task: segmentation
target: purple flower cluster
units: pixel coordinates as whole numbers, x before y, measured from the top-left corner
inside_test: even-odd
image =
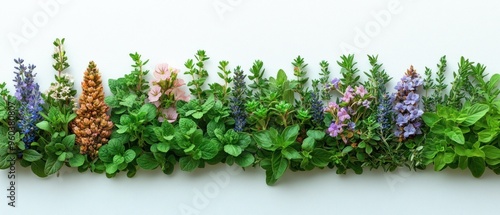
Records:
[[[421,134],[421,117],[424,111],[419,108],[420,95],[416,93],[418,87],[423,85],[423,81],[420,75],[413,69],[413,65],[407,71],[404,76],[395,88],[399,92],[397,92],[395,97],[396,103],[393,109],[397,112],[396,121],[396,125],[397,129],[394,134],[399,137],[400,141],[410,138],[418,134]]]
[[[342,95],[340,99],[342,102],[339,104],[331,101],[325,109],[325,112],[330,114],[333,118],[332,122],[326,132],[332,137],[336,137],[340,135],[345,131],[353,132],[356,128],[356,119],[360,118],[356,114],[363,114],[365,111],[357,111],[361,108],[369,109],[371,103],[370,98],[372,98],[367,91],[363,86],[357,86],[354,88],[350,86],[346,86],[345,92],[340,92],[339,85],[341,84],[339,79],[333,79],[331,85],[328,87],[332,90],[338,90]],[[346,141],[343,135],[342,140]]]
[[[246,114],[245,109],[246,97],[246,84],[245,79],[246,75],[243,74],[243,70],[239,67],[237,67],[234,72],[234,86],[232,92],[232,98],[230,99],[231,103],[230,106],[233,117],[235,121],[235,126],[234,130],[238,132],[242,132],[246,124]]]
[[[36,75],[33,71],[35,69],[35,65],[28,65],[27,67],[23,64],[24,60],[20,59],[15,59],[14,61],[18,66],[15,67],[16,71],[14,71],[16,77],[14,78],[16,91],[15,96],[20,103],[19,115],[19,119],[17,125],[20,130],[20,133],[25,135],[22,140],[25,144],[26,148],[30,147],[32,142],[34,142],[37,129],[36,124],[43,119],[42,118],[39,112],[42,111],[42,105],[43,103],[39,89],[39,85],[35,81],[34,79]]]

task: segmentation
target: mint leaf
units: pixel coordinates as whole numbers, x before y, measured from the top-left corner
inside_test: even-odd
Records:
[[[160,165],[153,155],[149,153],[144,153],[146,154],[142,154],[138,159],[137,157],[137,163],[139,166],[140,167],[147,170],[151,170],[155,169]]]
[[[237,157],[235,157],[235,163],[242,167],[248,167],[254,163],[255,159],[255,158],[251,153],[247,152],[244,152]]]
[[[200,160],[196,160],[191,157],[181,157],[179,161],[180,166],[181,170],[190,172],[194,170],[199,166],[200,162]]]
[[[236,145],[232,145],[228,144],[230,145],[225,145],[224,147],[224,151],[230,155],[234,156],[235,157],[239,156],[242,152],[243,151],[241,147]]]
[[[78,167],[83,165],[85,161],[85,156],[81,154],[76,154],[76,155],[68,160],[69,161],[69,165],[72,167]]]

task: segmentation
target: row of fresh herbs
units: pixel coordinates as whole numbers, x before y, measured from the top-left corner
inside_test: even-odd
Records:
[[[221,81],[206,83],[209,73],[204,66],[210,58],[201,50],[185,63],[185,75],[192,80],[186,83],[191,95],[183,93],[185,82],[178,76],[179,70],[164,64],[158,65],[153,72],[154,80],[149,82],[148,60],[143,60],[138,53],[131,54],[133,71],[121,78],[107,80],[112,95],[105,97],[104,104],[80,97],[80,104],[76,104],[76,94],[71,77],[64,71],[69,67],[63,46],[64,40],[56,39],[54,57],[55,81],[46,93],[37,96],[38,85],[34,83],[33,64],[26,67],[20,59],[16,60],[16,96],[9,94],[5,83],[0,86],[0,132],[6,135],[0,135],[0,169],[9,168],[14,155],[25,168],[29,166],[36,175],[43,177],[57,173],[64,165],[77,168],[80,172],[91,171],[113,177],[122,171],[132,178],[139,169],[151,170],[160,169],[166,174],[171,174],[176,166],[185,172],[220,163],[242,167],[261,166],[266,172],[266,183],[273,184],[287,171],[304,171],[320,168],[336,169],[338,174],[345,174],[349,169],[360,175],[365,168],[391,171],[405,166],[413,170],[422,169],[431,164],[437,172],[447,167],[469,169],[474,177],[480,177],[487,167],[500,174],[500,148],[499,141],[500,125],[499,74],[489,76],[484,65],[461,58],[450,84],[446,83],[447,62],[444,56],[439,61],[436,74],[428,67],[423,78],[411,67],[396,84],[396,92],[389,92],[386,87],[392,78],[386,73],[376,56],[367,56],[372,68],[364,73],[366,81],[360,82],[360,73],[353,55],[342,56],[337,63],[340,68],[339,77],[331,77],[330,66],[327,61],[320,62],[319,79],[308,80],[309,67],[301,56],[292,61],[293,79],[283,70],[278,70],[275,76],[267,77],[262,61],[256,60],[248,72],[238,66],[231,69],[228,61],[220,61],[218,75]],[[86,143],[78,135],[87,130],[79,130],[78,123],[95,129],[92,123],[84,117],[76,124],[78,106],[87,110],[86,100],[93,105],[107,105],[111,110],[109,125],[114,125],[110,138],[101,136],[102,142],[94,143],[95,153],[87,153]],[[19,110],[13,123],[9,116],[9,108]],[[92,83],[82,83],[82,88],[96,90]],[[95,74],[85,74],[95,79]],[[30,106],[23,113],[23,106]]]

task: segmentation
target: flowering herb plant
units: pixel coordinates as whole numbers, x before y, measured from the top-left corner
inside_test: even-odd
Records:
[[[318,71],[313,71],[301,56],[293,59],[290,66],[267,75],[262,60],[256,60],[250,68],[232,65],[227,61],[219,61],[217,72],[209,72],[206,67],[210,59],[204,50],[200,50],[184,64],[185,69],[161,62],[149,71],[149,60],[145,60],[137,53],[129,54],[133,62],[132,71],[122,77],[106,81],[111,93],[105,97],[101,74],[94,62],[90,62],[85,72],[79,99],[72,78],[67,72],[69,65],[64,46],[65,39],[55,39],[54,66],[56,71],[55,80],[45,93],[41,93],[35,80],[34,65],[25,65],[22,59],[15,59],[15,93],[11,95],[5,83],[0,85],[0,169],[7,169],[11,164],[12,157],[42,178],[56,173],[64,166],[105,174],[111,178],[124,171],[128,177],[133,177],[140,169],[149,170],[160,169],[166,174],[171,174],[177,165],[183,171],[194,171],[198,168],[221,163],[243,167],[259,166],[265,170],[267,184],[273,185],[288,171],[307,171],[315,169],[335,169],[339,175],[352,171],[360,175],[366,168],[393,171],[399,168],[424,169],[431,164],[436,172],[448,167],[469,169],[474,177],[480,177],[488,168],[500,175],[500,126],[499,73],[489,76],[484,65],[461,58],[450,84],[446,82],[446,56],[440,59],[436,75],[427,67],[422,77],[412,65],[398,78],[393,89],[388,88],[391,79],[376,56],[367,56],[371,68],[362,74],[353,55],[343,55],[338,62],[339,73],[326,61],[320,61]],[[218,74],[218,80],[208,84],[209,74]],[[311,72],[319,75],[315,80],[308,77]],[[12,109],[20,110],[12,115]]]

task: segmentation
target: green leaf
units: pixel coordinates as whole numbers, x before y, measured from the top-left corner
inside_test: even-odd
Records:
[[[106,169],[107,170],[105,170],[107,174],[113,174],[117,172],[118,170],[118,164],[114,163],[106,163],[105,165]]]
[[[446,134],[449,138],[455,142],[460,144],[464,144],[465,143],[465,139],[463,134],[460,128],[455,126],[456,127],[451,127],[447,129]]]
[[[179,160],[179,162],[181,170],[190,172],[194,170],[199,166],[200,162],[200,160],[196,160],[191,157],[187,156],[189,157],[181,157]]]
[[[496,138],[498,134],[498,130],[488,129],[486,129],[479,132],[478,133],[478,137],[480,142],[487,143],[491,142],[492,140]]]
[[[235,157],[235,163],[242,167],[248,167],[254,163],[255,162],[255,158],[251,153],[247,152],[244,152],[237,157]]]
[[[169,151],[170,149],[170,144],[168,143],[162,142],[164,143],[161,143],[157,144],[157,147],[158,151],[165,153]]]
[[[308,130],[307,132],[307,136],[316,139],[314,140],[319,140],[323,139],[326,133],[324,131],[318,130]]]
[[[119,155],[115,155],[113,158],[113,163],[117,164],[118,165],[122,164],[123,162],[124,164],[125,158],[123,156]]]
[[[58,161],[63,162],[65,162],[67,157],[67,152],[62,152],[58,157]]]
[[[219,146],[218,145],[216,141],[203,141],[199,148],[201,150],[203,159],[208,160],[214,158],[218,153]]]
[[[196,112],[192,114],[192,117],[196,119],[201,119],[203,117],[204,113],[202,112]]]
[[[66,136],[62,141],[62,143],[66,148],[67,149],[72,149],[75,143],[75,141],[76,135],[74,134]]]
[[[310,137],[305,138],[303,142],[302,143],[301,148],[302,146],[302,150],[307,151],[312,151],[314,149],[315,145],[315,139],[309,136]]]
[[[468,160],[468,165],[469,169],[473,176],[477,178],[481,177],[485,170],[485,162],[483,158],[477,157],[470,157]]]
[[[53,131],[52,130],[52,129],[48,121],[43,121],[36,124],[36,125],[39,129],[49,132]]]
[[[488,105],[482,104],[474,104],[474,105],[470,107],[467,111],[467,115],[465,120],[461,123],[461,125],[466,126],[470,126],[474,124],[486,114],[489,110],[489,109]]]
[[[263,148],[263,149],[270,150],[273,146],[273,139],[272,139],[269,131],[259,131],[253,134],[253,138],[257,144],[259,146]]]
[[[34,162],[31,164],[31,169],[34,174],[42,178],[47,177],[47,174],[45,174],[45,169],[44,171],[45,166],[45,162],[43,160],[39,160]]]
[[[500,149],[494,146],[490,145],[486,145],[482,147],[481,148],[481,149],[484,153],[485,154],[485,158],[490,159],[500,159]]]
[[[312,156],[311,162],[313,165],[321,168],[322,167],[326,167],[330,161],[331,153],[323,149],[314,149],[311,153],[310,155]]]
[[[296,159],[301,159],[302,157],[299,152],[295,149],[291,147],[286,147],[288,148],[284,148],[281,152],[284,157],[289,160]]]
[[[436,113],[430,112],[425,112],[422,116],[422,118],[426,125],[430,127],[431,128],[441,119]]]
[[[32,149],[28,149],[23,152],[23,159],[30,162],[34,162],[40,160],[42,158],[42,154]]]
[[[285,72],[283,71],[285,70],[280,69],[277,74],[276,83],[279,86],[284,84],[287,80],[287,76]]]
[[[185,118],[181,118],[179,121],[179,126],[184,134],[189,135],[193,134],[196,130],[197,129],[197,125],[193,120]]]
[[[295,142],[299,133],[299,130],[300,128],[298,124],[294,124],[296,125],[286,127],[283,131],[282,134],[283,137],[286,142],[291,143]],[[286,145],[282,147],[286,147],[289,145]]]
[[[281,156],[283,155],[278,151],[277,151],[273,153],[271,162],[273,178],[277,180],[282,176],[288,167],[288,160],[287,160]]]
[[[215,104],[215,98],[213,94],[212,93],[202,106],[202,109],[203,113],[207,113]]]
[[[57,156],[49,156],[45,164],[45,166],[44,171],[45,175],[51,175],[55,173],[61,169],[64,163],[58,160]]]
[[[69,161],[69,165],[72,167],[78,167],[83,165],[85,161],[85,156],[81,154],[76,154],[76,155],[68,160]]]
[[[125,150],[125,146],[117,139],[113,138],[107,142],[109,143],[107,144],[106,144],[99,149],[99,154],[98,152],[99,157],[103,162],[108,163],[112,163],[114,155],[120,155],[124,154]]]
[[[146,117],[146,121],[150,122],[151,121],[155,119],[157,114],[157,110],[155,106],[155,105],[149,103],[142,105],[139,111],[141,113],[147,113]]]
[[[130,163],[131,162],[135,159],[136,155],[135,151],[131,149],[128,149],[123,155],[124,159],[126,163]]]
[[[149,153],[144,153],[146,154],[142,154],[138,159],[137,157],[137,163],[139,166],[140,167],[147,170],[151,170],[155,169],[160,165],[153,155]]]
[[[230,155],[234,156],[235,157],[239,156],[242,152],[243,151],[241,147],[240,146],[228,144],[224,146],[224,151]]]
[[[125,106],[131,108],[134,104],[137,97],[137,95],[133,94],[128,94],[128,96],[123,99],[119,104],[123,106]]]

